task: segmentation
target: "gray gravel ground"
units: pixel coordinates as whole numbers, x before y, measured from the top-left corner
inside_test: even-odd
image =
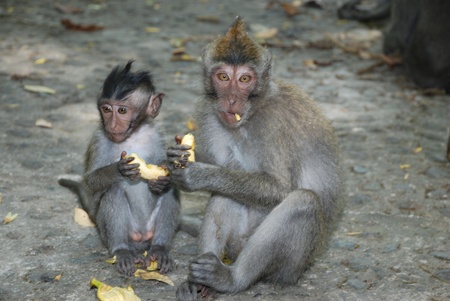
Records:
[[[313,96],[333,122],[340,140],[346,173],[346,209],[330,241],[329,248],[314,263],[295,286],[285,288],[261,283],[240,294],[218,296],[219,300],[450,300],[450,165],[444,158],[450,123],[449,96],[426,96],[405,79],[400,68],[391,69],[381,66],[359,76],[356,71],[376,63],[323,42],[326,32],[341,38],[360,29],[367,44],[369,29],[360,23],[339,21],[335,14],[340,1],[325,0],[323,9],[301,8],[301,14],[290,18],[278,5],[266,10],[266,1],[205,0],[189,1],[128,1],[108,0],[63,2],[81,8],[83,13],[67,14],[56,11],[53,1],[7,1],[0,2],[0,151],[3,159],[0,170],[0,219],[10,212],[18,214],[17,220],[0,227],[0,300],[95,300],[96,291],[89,288],[89,280],[94,277],[116,286],[131,285],[142,300],[174,300],[175,288],[159,282],[127,278],[119,275],[114,267],[103,261],[109,257],[94,228],[84,228],[73,222],[73,208],[78,206],[76,198],[70,191],[58,186],[57,179],[60,174],[80,174],[88,138],[98,121],[95,99],[102,82],[111,68],[135,58],[137,68],[152,70],[157,88],[166,93],[162,111],[157,119],[170,144],[174,135],[186,131],[185,124],[201,91],[201,70],[198,61],[171,61],[174,41],[187,38],[186,52],[196,60],[202,47],[215,36],[224,32],[238,14],[242,15],[253,33],[266,28],[278,28],[278,36],[268,41],[274,57],[274,74],[285,81],[297,84]],[[172,249],[178,268],[168,275],[179,285],[186,277],[188,263],[195,252],[195,239],[184,233],[178,233]],[[183,193],[183,213],[201,217],[208,195]],[[76,23],[103,25],[105,30],[91,32],[68,31],[59,22],[64,17]],[[56,89],[56,94],[26,92],[23,85],[41,85]],[[380,53],[381,37],[375,37],[367,51]],[[51,129],[35,126],[38,118],[51,122]],[[146,27],[158,27],[159,33],[146,32]],[[47,59],[43,65],[34,62],[41,58]],[[315,59],[319,66],[303,62]],[[201,16],[216,17],[206,21]],[[61,275],[60,281],[54,280],[55,275]]]

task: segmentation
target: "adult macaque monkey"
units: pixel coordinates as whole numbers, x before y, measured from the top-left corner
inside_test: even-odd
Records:
[[[135,270],[135,263],[146,265],[152,260],[157,260],[159,269],[163,272],[170,271],[174,262],[169,255],[169,250],[178,222],[180,209],[178,193],[164,180],[158,181],[160,185],[149,186],[149,182],[140,178],[139,164],[128,164],[135,158],[125,157],[127,153],[136,153],[148,163],[161,164],[165,159],[165,148],[157,128],[152,122],[160,110],[164,94],[156,93],[149,73],[144,71],[134,73],[130,72],[132,60],[123,68],[115,67],[106,79],[98,99],[98,108],[101,118],[101,122],[98,128],[93,134],[86,153],[84,178],[82,183],[61,179],[59,184],[73,189],[79,195],[82,206],[96,224],[102,239],[111,254],[117,257],[117,265],[119,272],[131,276]],[[143,258],[144,251],[148,252],[147,258]]]
[[[391,16],[385,31],[383,46],[383,52],[388,55],[401,55],[406,74],[421,88],[435,88],[444,90],[450,94],[450,39],[448,38],[450,30],[450,1],[446,0],[379,0],[375,1],[378,5],[372,10],[358,10],[359,0],[351,0],[339,9],[338,13],[340,17],[365,21]]]
[[[200,257],[191,262],[188,280],[179,287],[177,293],[178,300],[195,300],[199,291],[211,290],[226,293],[234,293],[244,290],[260,279],[283,284],[295,284],[322,245],[333,221],[340,210],[341,175],[337,141],[331,126],[315,104],[303,91],[293,86],[271,79],[271,54],[247,35],[242,19],[238,18],[224,36],[218,38],[203,50],[203,66],[205,97],[198,105],[195,119],[199,128],[195,136],[197,162],[187,162],[187,146],[182,144],[170,147],[167,153],[173,181],[176,186],[187,191],[205,190],[211,193],[199,238]],[[224,254],[233,261],[231,265],[224,265],[221,261]],[[174,168],[181,164],[186,168]]]

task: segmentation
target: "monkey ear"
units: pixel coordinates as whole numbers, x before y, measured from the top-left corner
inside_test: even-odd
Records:
[[[147,114],[153,118],[155,118],[159,113],[162,103],[163,99],[165,95],[164,93],[156,93],[151,95],[147,110]]]

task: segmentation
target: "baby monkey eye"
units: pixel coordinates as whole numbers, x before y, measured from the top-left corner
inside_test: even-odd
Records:
[[[224,81],[228,81],[229,79],[228,75],[225,73],[219,73],[217,76],[219,80]]]
[[[118,109],[118,113],[121,114],[126,114],[127,113],[127,109],[123,107],[119,107]]]
[[[103,113],[110,113],[112,112],[112,108],[109,106],[102,106],[101,109]]]
[[[240,77],[239,80],[241,82],[246,83],[250,81],[252,77],[248,75],[244,75]]]

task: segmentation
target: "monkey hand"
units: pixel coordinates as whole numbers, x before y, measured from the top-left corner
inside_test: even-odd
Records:
[[[172,270],[174,265],[174,261],[173,260],[170,256],[169,254],[169,250],[164,246],[158,245],[152,245],[145,260],[146,264],[148,265],[153,261],[157,261],[158,265],[158,270],[162,273],[166,273]]]
[[[177,144],[168,148],[167,153],[167,159],[169,163],[169,167],[171,170],[176,169],[180,169],[185,168],[188,164],[190,154],[189,150],[192,148],[188,145],[184,144]]]
[[[132,157],[127,157],[125,151],[122,151],[120,159],[118,163],[118,167],[120,174],[124,177],[126,177],[132,180],[138,179],[140,177],[140,173],[139,164],[135,163],[136,164],[128,164],[131,162],[136,158]]]
[[[172,180],[171,176],[160,176],[156,179],[148,180],[148,185],[151,192],[155,194],[161,194],[165,192],[171,188]]]
[[[173,184],[178,188],[182,190],[190,192],[205,189],[207,189],[210,181],[215,178],[214,171],[220,167],[204,163],[198,162],[190,162],[186,167],[182,169],[174,168],[171,173]]]

